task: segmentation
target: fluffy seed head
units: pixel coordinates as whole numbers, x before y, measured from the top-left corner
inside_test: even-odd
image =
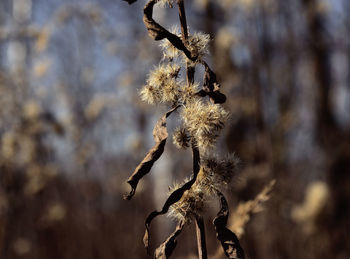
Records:
[[[185,128],[178,128],[174,131],[173,136],[173,142],[175,146],[179,149],[185,149],[189,147],[190,143],[190,138],[188,134],[188,133]]]
[[[199,87],[199,84],[195,82],[193,83],[187,84],[187,83],[182,86],[179,101],[184,104],[190,102],[198,91]]]
[[[166,39],[165,39],[161,41],[160,46],[162,48],[163,52],[163,59],[168,59],[172,61],[172,60],[176,58],[180,55],[180,51],[175,47]],[[178,27],[174,26],[171,30],[170,28],[170,32],[178,36],[179,37],[181,37]]]
[[[162,97],[161,102],[165,103],[167,102],[171,103],[175,103],[178,101],[180,93],[179,85],[175,79],[172,78],[167,80],[166,81],[162,88],[161,87],[162,93]]]
[[[179,95],[180,91],[179,86],[177,80],[176,80],[178,76],[180,71],[180,67],[175,64],[168,64],[166,65],[160,65],[150,72],[149,76],[147,80],[147,84],[140,90],[141,99],[146,102],[152,104],[164,102],[170,102],[174,103],[179,99]]]
[[[196,56],[200,60],[209,52],[208,49],[208,44],[210,40],[210,36],[208,34],[200,33],[202,32],[197,32],[192,35],[190,35],[187,41],[187,46],[190,51],[192,55],[192,56]]]
[[[200,172],[198,176],[199,181],[201,184],[207,195],[212,195],[218,190],[222,190],[222,188],[228,185],[237,171],[238,163],[239,165],[239,160],[236,156],[232,154],[223,159],[220,159],[216,156],[212,156],[204,157],[201,162],[201,168]]]
[[[160,103],[161,101],[161,93],[159,88],[151,85],[144,85],[140,92],[140,96],[143,101],[147,103],[152,104]]]
[[[147,80],[147,83],[154,86],[161,86],[165,84],[168,79],[172,78],[176,79],[178,76],[180,71],[180,67],[176,64],[170,63],[166,65],[164,64],[160,65],[151,71]]]
[[[172,205],[169,209],[168,216],[178,220],[190,221],[194,215],[202,215],[205,209],[205,195],[202,189],[195,183],[189,190],[185,191],[181,199],[177,202]],[[171,191],[173,191],[180,187],[178,185],[173,187]]]
[[[218,134],[219,130],[223,128],[225,123],[228,118],[228,112],[219,105],[210,103],[204,103],[200,100],[196,100],[185,105],[184,109],[182,111],[182,116],[185,125],[191,135],[195,137],[196,140],[199,147],[205,150],[211,147],[215,144]]]

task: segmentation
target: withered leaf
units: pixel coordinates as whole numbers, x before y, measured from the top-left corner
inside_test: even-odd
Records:
[[[226,96],[222,93],[219,91],[215,91],[211,92],[208,92],[209,99],[210,98],[213,102],[213,103],[217,104],[218,103],[220,104],[225,103],[226,99]]]
[[[165,39],[169,40],[172,44],[173,46],[182,51],[186,56],[188,58],[193,61],[194,61],[198,58],[193,56],[192,57],[191,53],[186,47],[180,38],[176,35],[170,32],[156,22],[153,18],[153,10],[154,4],[158,1],[154,0],[151,0],[145,5],[144,10],[144,15],[143,20],[146,27],[151,38],[157,41],[160,40]]]
[[[154,218],[160,215],[167,213],[171,205],[175,203],[180,200],[185,191],[190,189],[196,180],[200,169],[200,156],[198,148],[194,146],[192,147],[193,155],[193,173],[192,178],[170,194],[170,195],[165,202],[161,211],[154,211],[150,213],[145,222],[146,231],[145,232],[143,240],[145,248],[149,254],[149,250],[148,252],[149,245],[149,228],[151,223]]]
[[[184,221],[180,221],[177,226],[174,232],[156,249],[155,254],[155,259],[168,259],[171,255],[175,248],[177,244],[177,242],[176,238],[182,231],[185,224],[185,222]]]
[[[212,71],[207,63],[203,62],[204,66],[205,66],[205,70],[203,82],[203,86],[205,90],[210,91],[219,90],[219,87],[216,87],[216,89],[214,89],[215,84],[219,85],[218,84],[216,76],[216,74]]]
[[[127,182],[131,186],[132,190],[129,194],[124,196],[124,199],[131,199],[135,193],[139,180],[150,171],[154,163],[159,159],[163,152],[164,148],[168,135],[166,124],[166,118],[180,106],[176,106],[163,115],[157,122],[153,130],[153,136],[155,141],[155,145],[150,149],[146,156],[142,161],[136,168],[133,173],[129,178]]]
[[[207,63],[203,62],[204,67],[205,65],[205,70],[203,82],[203,91],[202,89],[200,93],[201,95],[199,96],[204,96],[208,95],[212,102],[217,103],[224,103],[226,100],[226,96],[222,93],[220,91],[220,84],[217,82],[216,75],[210,68]]]
[[[227,202],[223,194],[219,191],[217,191],[217,195],[219,196],[220,200],[220,210],[217,215],[213,221],[215,227],[217,239],[220,241],[222,246],[224,250],[225,255],[229,258],[236,259],[245,259],[244,251],[240,245],[239,241],[236,235],[226,227],[229,211]]]

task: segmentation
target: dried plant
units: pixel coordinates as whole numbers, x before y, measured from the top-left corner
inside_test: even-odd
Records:
[[[263,208],[262,203],[263,203],[270,199],[270,194],[274,185],[275,185],[276,180],[271,180],[253,200],[249,200],[245,202],[240,202],[237,208],[233,214],[231,215],[230,220],[231,221],[230,228],[233,229],[239,238],[243,235],[245,226],[248,222],[253,214],[257,213],[263,210]]]
[[[124,198],[131,199],[135,193],[138,183],[142,177],[149,173],[153,165],[163,153],[168,135],[166,124],[166,120],[173,112],[178,111],[183,122],[175,131],[173,135],[173,141],[176,146],[184,149],[191,146],[193,157],[193,173],[191,178],[183,183],[172,188],[170,193],[161,210],[150,213],[145,222],[146,228],[144,239],[144,245],[148,251],[150,236],[150,224],[154,218],[167,213],[178,221],[176,229],[163,244],[158,247],[155,252],[155,258],[169,258],[176,245],[176,238],[181,232],[184,226],[192,221],[196,223],[199,258],[207,258],[203,217],[206,201],[211,197],[217,197],[220,203],[220,210],[213,222],[217,237],[221,244],[225,254],[229,258],[244,258],[244,252],[235,234],[226,227],[229,214],[228,204],[222,192],[224,187],[229,184],[236,171],[238,161],[236,157],[232,155],[222,159],[212,154],[218,136],[228,119],[228,112],[220,105],[226,101],[225,95],[220,92],[220,87],[215,74],[203,59],[208,52],[209,35],[201,33],[189,34],[186,19],[184,4],[184,0],[177,0],[181,29],[181,34],[177,33],[176,28],[170,31],[164,28],[153,19],[153,8],[156,4],[173,7],[176,1],[164,0],[151,0],[145,5],[143,20],[150,36],[157,41],[162,40],[161,47],[164,53],[162,62],[149,73],[148,78],[140,93],[142,100],[150,104],[157,104],[164,103],[170,105],[171,109],[159,119],[153,131],[153,135],[155,143],[141,163],[137,167],[128,180],[132,191]],[[201,88],[194,80],[195,66],[204,66],[203,84]],[[186,64],[186,82],[180,79],[183,64]],[[136,1],[126,1],[130,4]]]

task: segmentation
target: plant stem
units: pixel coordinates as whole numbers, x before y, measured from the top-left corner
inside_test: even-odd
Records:
[[[205,227],[203,217],[196,215],[196,231],[197,241],[198,253],[199,259],[207,259],[206,239],[205,236]],[[182,39],[185,46],[188,38],[188,33],[186,17],[184,4],[184,0],[177,0],[178,7],[179,11],[179,17],[181,25]],[[193,171],[199,171],[200,161],[200,156],[198,148],[195,144],[192,145],[193,155]],[[187,83],[191,85],[194,81],[195,67],[187,62]]]
[[[187,24],[185,10],[184,5],[184,1],[182,0],[178,0],[177,3],[178,3],[179,13],[179,17],[181,25],[182,36],[184,43],[188,36]]]
[[[197,241],[198,253],[199,259],[207,259],[206,238],[205,235],[205,228],[204,224],[203,217],[199,216],[196,216],[196,229]]]
[[[177,0],[179,12],[179,17],[181,25],[182,39],[183,42],[186,47],[187,44],[186,42],[188,37],[188,32],[187,25],[185,9],[183,0]],[[188,61],[187,64],[187,82],[188,84],[192,84],[194,81],[195,67],[191,65],[190,66]]]

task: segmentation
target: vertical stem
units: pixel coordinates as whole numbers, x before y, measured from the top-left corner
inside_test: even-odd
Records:
[[[187,44],[186,42],[188,38],[188,33],[186,17],[185,9],[183,0],[177,0],[179,12],[179,17],[181,25],[182,39],[183,42],[186,47]],[[189,64],[189,62],[187,62],[187,83],[190,84],[194,82],[195,67]]]
[[[185,41],[188,37],[187,23],[186,19],[186,15],[184,5],[184,1],[182,0],[178,0],[177,3],[178,3],[179,13],[179,17],[181,25],[182,37],[183,41],[185,42]]]
[[[206,238],[205,235],[205,227],[203,219],[204,218],[200,216],[196,216],[196,229],[197,241],[198,253],[199,259],[207,259]]]
[[[207,259],[206,239],[205,236],[205,227],[203,217],[196,215],[196,231],[197,241],[198,253],[199,259]],[[188,38],[188,34],[186,17],[184,4],[184,0],[177,0],[178,7],[179,11],[179,17],[181,25],[182,39],[185,46],[186,46],[186,42]],[[199,172],[200,168],[200,154],[197,146],[194,144],[192,145],[193,155],[193,172]],[[187,83],[190,84],[194,82],[195,67],[188,62],[187,63]]]
[[[196,229],[197,244],[198,252],[199,259],[207,259],[206,241],[205,234],[205,227],[204,222],[202,217],[198,215],[195,215]],[[193,162],[193,171],[194,175],[197,175],[200,170],[200,155],[199,150],[195,142],[192,144]]]

